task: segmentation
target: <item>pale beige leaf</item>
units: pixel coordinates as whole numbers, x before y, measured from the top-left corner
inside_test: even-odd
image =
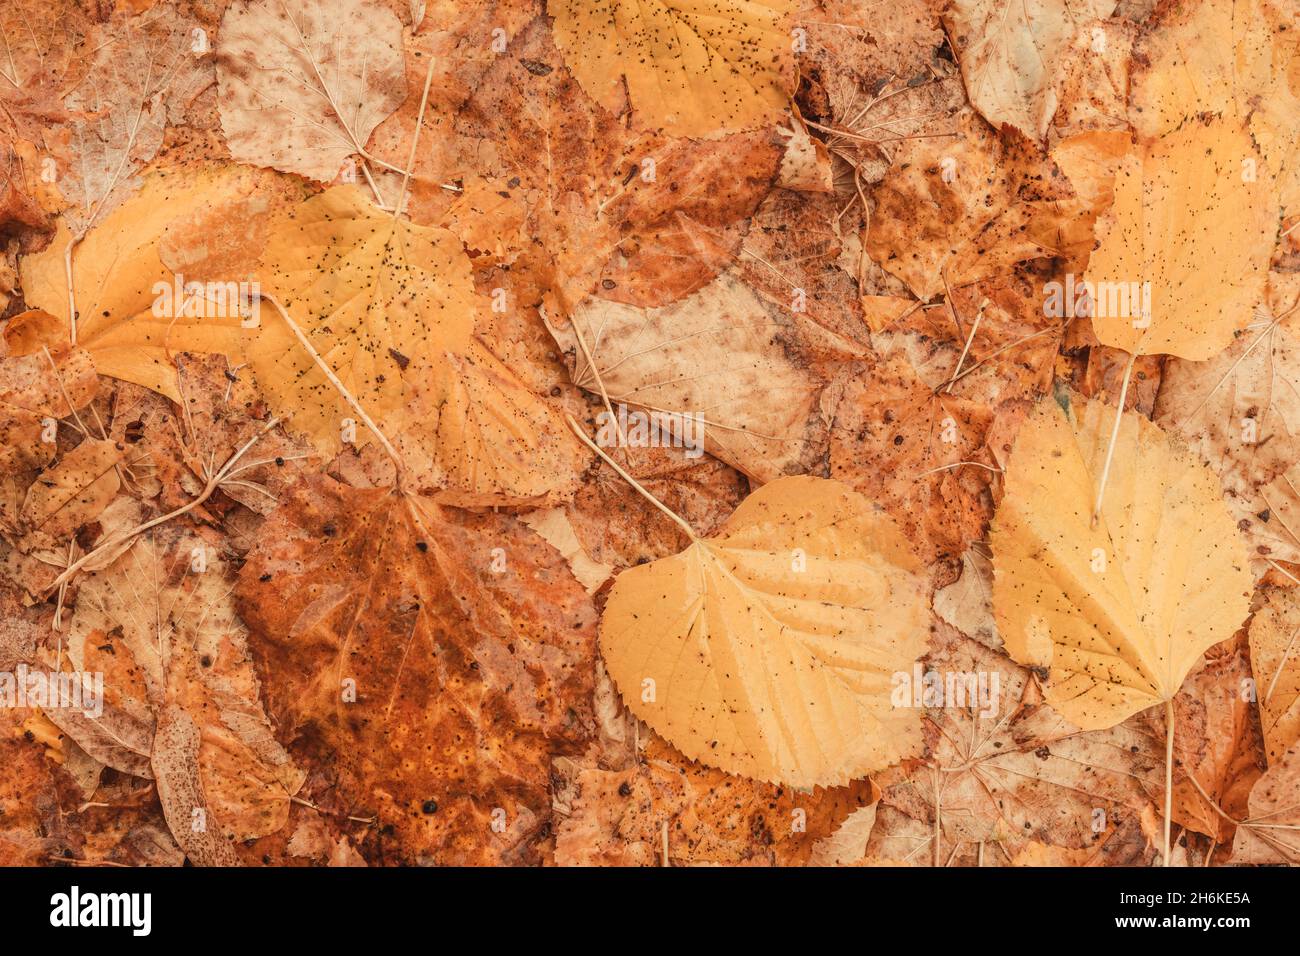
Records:
[[[812,470],[825,436],[816,402],[821,383],[798,357],[797,329],[789,315],[762,300],[732,273],[725,273],[694,294],[660,308],[640,308],[592,296],[577,304],[572,317],[552,317],[551,332],[570,359],[575,384],[600,395],[602,384],[618,415],[620,403],[662,419],[660,441],[667,432],[675,443],[698,456],[698,445],[759,481]],[[602,419],[601,442],[613,446],[622,440],[619,425]],[[656,440],[649,432],[621,428],[630,445]],[[594,361],[595,370],[587,361],[583,343]],[[581,344],[573,323],[581,330]]]
[[[1042,139],[1058,107],[1057,84],[1064,54],[1085,23],[1108,18],[1116,6],[1116,0],[1085,0],[1073,3],[1062,0],[954,0],[943,16],[955,45],[970,101],[993,126],[1010,125],[1031,139]]]
[[[237,160],[291,172],[324,182],[333,181],[349,157],[363,152],[372,131],[399,107],[406,95],[401,22],[389,8],[372,0],[335,0],[327,5],[308,0],[236,0],[226,9],[218,39],[217,66],[222,127],[232,154]]]
[[[110,21],[106,35],[95,44],[87,75],[66,98],[65,104],[75,117],[69,125],[71,168],[58,185],[73,207],[66,216],[76,234],[81,235],[126,198],[137,184],[134,174],[160,151],[167,126],[182,119],[185,107],[213,82],[211,61],[206,49],[195,49],[194,25],[173,2],[162,2],[149,11],[131,17],[121,12]]]

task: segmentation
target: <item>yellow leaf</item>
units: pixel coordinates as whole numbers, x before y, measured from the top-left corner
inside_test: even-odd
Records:
[[[636,124],[644,128],[661,128],[670,135],[698,137],[759,127],[775,119],[789,105],[793,38],[782,22],[794,5],[786,0],[569,0],[553,0],[548,5],[557,46],[585,91],[616,115],[629,97]]]
[[[777,479],[750,495],[713,537],[697,540],[680,554],[630,569],[617,577],[602,619],[600,645],[609,672],[630,709],[687,756],[732,773],[797,787],[842,784],[917,754],[921,746],[920,710],[891,706],[892,675],[910,670],[925,648],[927,629],[923,582],[918,563],[890,519],[859,494],[836,482],[802,476]]]
[[[1220,118],[1193,122],[1120,161],[1115,179],[1113,207],[1098,222],[1099,245],[1087,266],[1094,330],[1101,343],[1136,354],[1170,354],[1196,361],[1211,358],[1230,343],[1235,333],[1250,321],[1254,307],[1263,299],[1268,267],[1278,228],[1279,200],[1274,182],[1257,157],[1249,134],[1233,119]]]
[[[473,336],[478,305],[469,261],[457,236],[443,228],[418,225],[376,208],[357,187],[338,186],[307,200],[277,223],[267,244],[260,274],[264,292],[275,298],[341,384],[390,441],[420,490],[435,491],[442,502],[468,507],[536,502],[574,482],[582,464],[578,447],[553,411]],[[365,446],[374,436],[282,316],[268,306],[246,352],[257,383],[274,411],[307,434],[323,453],[334,455],[348,442]]]
[[[409,362],[429,368],[443,350],[464,350],[473,329],[475,304],[470,267],[457,237],[443,229],[416,225],[375,208],[357,187],[340,185],[303,202],[275,226],[262,259],[260,274],[263,290],[277,299],[350,393],[376,421],[402,408],[408,397],[404,371]],[[271,309],[265,309],[247,354],[259,386],[278,415],[291,416],[296,427],[310,435],[323,451],[338,452],[343,422],[356,416],[286,323]],[[357,446],[372,439],[360,422],[355,422]]]
[[[1247,616],[1252,584],[1244,544],[1224,503],[1217,478],[1156,426],[1133,412],[1122,415],[1100,519],[1091,526],[1092,508],[1115,417],[1115,409],[1095,401],[1073,406],[1067,414],[1055,400],[1042,401],[1021,427],[1007,467],[1005,491],[990,532],[995,571],[993,599],[996,625],[1012,658],[1024,664],[1050,669],[1047,700],[1067,719],[1086,730],[1109,728],[1132,714],[1171,699],[1206,649],[1232,635]]]
[[[207,300],[189,316],[173,302],[176,276],[161,258],[164,244],[188,228],[192,218],[210,210],[245,201],[264,174],[231,166],[190,172],[156,171],[146,176],[142,188],[107,216],[73,249],[74,291],[78,316],[77,344],[90,353],[97,371],[157,391],[179,402],[173,354],[182,351],[239,354],[241,314],[226,301],[223,308]],[[61,322],[61,342],[68,338],[68,294],[64,255],[73,236],[63,221],[49,248],[22,260],[22,281],[28,304],[56,316]],[[250,277],[233,273],[221,276],[220,291]],[[250,269],[255,256],[245,257]],[[183,282],[199,276],[181,276]]]

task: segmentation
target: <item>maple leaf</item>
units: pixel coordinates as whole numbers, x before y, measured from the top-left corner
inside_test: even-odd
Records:
[[[590,732],[595,616],[589,599],[556,552],[516,521],[503,515],[463,516],[385,489],[354,489],[320,476],[297,484],[271,515],[245,564],[237,590],[240,609],[253,631],[253,648],[265,675],[268,705],[293,753],[311,764],[326,761],[339,789],[334,800],[351,815],[374,816],[396,842],[383,842],[381,853],[408,862],[420,856],[443,863],[525,862],[536,857],[535,841],[549,816],[549,757],[573,751]]]
[[[695,538],[683,553],[625,571],[617,577],[602,616],[600,650],[627,707],[691,759],[745,776],[802,787],[844,783],[910,755],[919,743],[915,713],[891,709],[884,690],[889,675],[914,663],[923,641],[919,567],[893,523],[861,496],[837,483],[803,476],[777,479],[751,494],[711,538]]]

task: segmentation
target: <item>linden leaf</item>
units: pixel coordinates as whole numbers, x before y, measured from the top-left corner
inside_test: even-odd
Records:
[[[1223,351],[1263,299],[1270,258],[1277,234],[1279,199],[1271,176],[1261,165],[1252,176],[1244,165],[1256,156],[1249,133],[1232,119],[1218,118],[1190,123],[1119,162],[1112,208],[1098,220],[1099,244],[1087,265],[1093,329],[1101,343],[1135,354],[1170,354],[1198,362]]]
[[[1031,139],[1042,139],[1058,106],[1056,86],[1063,56],[1082,25],[1088,21],[1108,19],[1116,5],[1116,0],[1086,0],[1070,4],[1065,0],[955,0],[943,16],[956,47],[970,101],[993,126],[1011,126]]]
[[[238,0],[226,9],[221,26],[217,56],[221,125],[232,155],[239,161],[272,167],[329,183],[351,155],[362,154],[373,130],[399,107],[406,95],[401,23],[392,11],[372,0],[336,0],[327,6],[310,0]]]
[[[472,330],[475,305],[469,264],[456,237],[446,230],[416,225],[375,208],[357,187],[339,185],[293,208],[274,228],[261,262],[262,289],[276,298],[355,399],[377,420],[402,408],[408,398],[403,372],[408,362],[430,367],[442,350],[464,350]],[[248,359],[259,385],[276,412],[289,417],[325,451],[336,452],[341,446],[340,423],[356,416],[286,323],[272,312],[263,320],[248,346]],[[356,444],[363,444],[372,438],[358,422]]]
[[[788,477],[769,483],[750,495],[711,538],[697,539],[680,554],[627,570],[616,579],[602,618],[600,640],[604,661],[628,708],[687,756],[742,776],[799,787],[842,784],[916,754],[920,747],[920,719],[915,709],[892,709],[888,685],[894,672],[910,669],[924,648],[926,629],[923,586],[918,563],[891,521],[860,495],[836,482],[808,477]]]
[[[847,786],[803,791],[769,783],[739,779],[686,758],[653,733],[644,742],[644,756],[628,769],[615,771],[561,757],[555,761],[558,806],[564,800],[555,842],[555,863],[562,866],[700,865],[816,865],[816,846],[853,813],[869,807],[877,794],[869,781],[857,781]]]
[[[1085,729],[1107,728],[1137,712],[1170,700],[1207,648],[1233,635],[1248,613],[1251,578],[1243,542],[1221,498],[1221,489],[1214,475],[1149,421],[1134,413],[1123,414],[1116,439],[1105,503],[1095,527],[1091,523],[1092,504],[1114,422],[1114,409],[1095,401],[1063,411],[1054,399],[1041,402],[1021,427],[1007,467],[1005,491],[989,535],[994,558],[994,607],[997,627],[1013,660],[1050,669],[1047,699],[1067,719]]]
[[[589,598],[553,549],[506,515],[463,516],[387,489],[354,489],[320,475],[298,483],[267,520],[237,585],[241,611],[251,626],[272,712],[296,755],[330,766],[329,800],[376,815],[383,828],[395,828],[399,839],[388,851],[404,862],[421,859],[450,864],[522,862],[536,858],[533,840],[550,817],[549,770],[551,757],[576,751],[590,730],[595,614]],[[504,830],[493,825],[500,807]]]
[[[112,441],[88,438],[40,475],[28,490],[20,516],[30,543],[23,545],[23,550],[39,547],[51,548],[64,541],[82,525],[94,520],[116,496],[121,486],[119,470],[123,463],[123,453]]]
[[[617,115],[628,98],[638,126],[661,129],[672,135],[697,137],[764,126],[787,108],[791,89],[791,37],[781,21],[794,7],[788,0],[611,0],[553,0],[548,5],[556,43],[586,93]]]
[[[32,354],[13,354],[0,363],[0,475],[13,476],[27,469],[44,467],[53,461],[58,444],[41,438],[48,420],[72,415],[90,403],[98,389],[98,381],[93,364],[84,349],[73,349],[52,353],[52,360],[39,352]],[[5,329],[6,342],[10,331],[24,320],[21,315],[10,320]]]

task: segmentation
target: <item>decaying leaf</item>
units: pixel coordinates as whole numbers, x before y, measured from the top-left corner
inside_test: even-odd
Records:
[[[280,679],[264,688],[271,713],[295,758],[328,762],[338,789],[327,798],[351,815],[377,818],[388,855],[447,863],[523,862],[536,858],[538,834],[548,820],[550,755],[572,749],[590,733],[595,617],[589,598],[555,551],[512,518],[459,516],[386,489],[354,489],[323,477],[299,483],[270,517],[241,574],[237,595],[261,665]]]
[[[985,855],[1012,854],[1027,840],[1073,849],[1104,846],[1118,810],[1143,808],[1157,785],[1163,759],[1163,740],[1139,728],[1124,725],[1086,733],[1038,699],[1032,673],[977,642],[941,630],[935,653],[896,684],[898,696],[909,706],[925,707],[927,758],[919,767],[909,762],[876,778],[884,793],[869,845],[870,855],[944,865],[959,848],[992,844]]]
[[[182,847],[198,862],[230,863],[228,839],[251,839],[280,829],[288,816],[289,801],[304,779],[274,738],[262,708],[260,683],[254,672],[244,627],[231,607],[231,586],[219,555],[201,536],[161,532],[140,539],[108,568],[88,575],[80,586],[66,652],[74,673],[105,673],[105,705],[103,715],[88,715],[63,707],[49,716],[93,755],[120,770],[158,779],[168,821]],[[204,811],[204,832],[191,843],[188,833],[195,809]]]
[[[1286,752],[1300,737],[1300,603],[1293,591],[1272,589],[1266,592],[1266,603],[1253,617],[1249,630],[1250,665],[1259,706],[1260,721],[1268,761],[1271,767],[1281,760]]]
[[[1232,856],[1233,862],[1239,864],[1300,864],[1300,778],[1300,743],[1292,745],[1272,767],[1256,782],[1249,799],[1249,818],[1237,827]]]
[[[272,167],[325,182],[333,181],[350,157],[366,155],[366,145],[372,131],[401,104],[407,93],[403,66],[401,25],[395,14],[374,0],[348,0],[324,6],[309,0],[236,0],[227,7],[220,28],[216,57],[222,127],[232,155],[241,162]]]
[[[814,374],[797,357],[798,335],[789,316],[765,303],[733,275],[726,273],[693,295],[661,308],[638,308],[594,296],[579,303],[572,315],[551,320],[551,331],[572,362],[574,383],[614,403],[615,422],[605,411],[598,441],[607,445],[671,444],[697,456],[706,449],[761,482],[810,470],[824,433],[816,403],[820,386]],[[626,417],[628,405],[634,410],[630,425]]]
[[[1032,4],[1008,0],[956,0],[948,8],[944,18],[956,46],[970,101],[991,124],[1011,126],[1029,138],[1042,138],[1057,108],[1057,77],[1070,41],[1090,23],[1107,19],[1116,6],[1115,0],[1089,0],[1074,5],[1063,0],[1041,0]]]

